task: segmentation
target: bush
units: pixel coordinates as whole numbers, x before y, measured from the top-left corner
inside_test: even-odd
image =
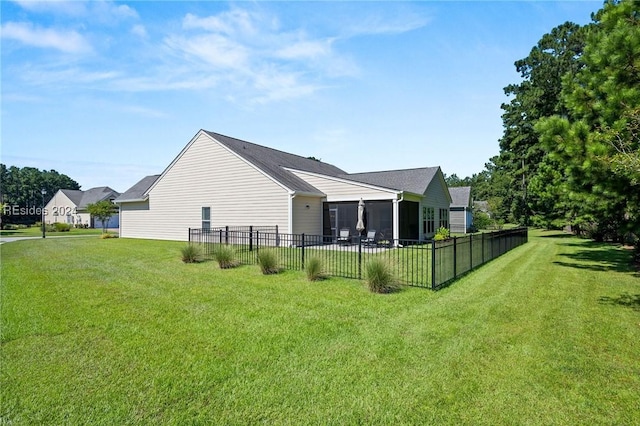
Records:
[[[450,233],[449,229],[442,227],[440,227],[436,232],[435,237],[434,235],[434,240],[439,241],[449,239],[450,235]]]
[[[309,281],[317,281],[325,278],[324,267],[323,263],[321,259],[317,257],[312,257],[306,261],[305,266],[305,272],[307,277]]]
[[[66,223],[65,223],[56,222],[54,225],[55,232],[69,232],[72,226]]]
[[[394,276],[390,264],[382,259],[378,258],[374,258],[367,263],[365,268],[367,284],[370,291],[376,293],[390,293],[395,291],[399,288],[397,281]]]
[[[182,259],[183,263],[195,263],[200,261],[201,257],[201,250],[199,246],[193,244],[189,244],[181,249]]]
[[[241,263],[234,258],[236,254],[234,249],[230,246],[224,245],[220,245],[214,250],[213,254],[214,258],[218,263],[221,269],[227,269],[235,267]]]
[[[119,237],[118,234],[110,233],[103,233],[100,235],[100,239],[108,239],[117,238]]]
[[[272,250],[260,250],[257,256],[257,261],[263,274],[267,275],[270,274],[275,274],[279,272],[278,259],[276,253]]]

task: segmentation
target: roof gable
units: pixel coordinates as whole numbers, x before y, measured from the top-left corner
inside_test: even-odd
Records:
[[[63,194],[69,198],[69,200],[75,204],[77,208],[82,209],[86,208],[89,205],[112,197],[116,197],[120,195],[117,191],[105,186],[106,187],[99,187],[91,188],[85,191],[80,190],[60,189]]]
[[[452,200],[451,207],[469,207],[471,203],[471,187],[467,186],[465,187],[449,187],[449,192],[451,196]]]
[[[395,190],[409,192],[421,195],[425,193],[429,185],[438,171],[440,167],[427,167],[423,168],[405,169],[398,170],[345,174],[341,176],[346,179],[378,186]]]

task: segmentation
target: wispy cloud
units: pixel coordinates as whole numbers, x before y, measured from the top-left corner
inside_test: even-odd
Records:
[[[81,53],[90,52],[92,48],[89,42],[81,34],[74,30],[59,30],[39,27],[27,22],[8,22],[2,25],[1,31],[2,38],[15,40],[29,46],[43,48],[52,48],[63,52],[72,53]]]
[[[42,13],[60,15],[76,18],[91,18],[107,22],[124,19],[133,18],[138,18],[138,14],[134,9],[127,5],[119,5],[111,1],[96,0],[92,1],[61,1],[53,0],[43,1],[21,0],[12,1],[25,10],[35,13]]]

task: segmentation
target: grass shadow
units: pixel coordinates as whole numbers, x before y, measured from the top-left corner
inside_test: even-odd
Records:
[[[613,297],[603,296],[599,299],[600,303],[615,306],[621,306],[630,308],[636,311],[640,311],[640,294],[634,294],[624,293],[617,297]]]
[[[587,241],[582,243],[567,243],[561,245],[583,248],[573,253],[563,253],[558,255],[568,260],[564,261],[554,261],[553,263],[558,265],[593,271],[604,272],[616,272],[627,273],[632,272],[636,276],[640,275],[635,269],[632,263],[632,252],[611,244]]]

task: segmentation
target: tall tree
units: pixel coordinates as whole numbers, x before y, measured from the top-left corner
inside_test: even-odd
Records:
[[[582,66],[579,60],[584,48],[585,29],[573,23],[566,22],[543,36],[527,57],[515,62],[515,66],[524,81],[505,87],[505,94],[512,97],[511,102],[502,105],[504,133],[500,141],[500,155],[496,163],[499,168],[499,173],[504,174],[512,182],[503,197],[504,208],[509,211],[511,220],[526,222],[528,216],[533,212],[537,220],[557,211],[557,206],[552,201],[554,196],[549,196],[546,186],[552,164],[548,164],[547,153],[534,129],[538,120],[558,114],[562,115],[566,113],[561,97],[561,83],[564,76],[576,74]]]
[[[572,76],[565,76],[562,89],[562,97],[567,113],[544,120],[537,127],[546,148],[552,152],[552,160],[562,165],[562,178],[567,195],[575,204],[574,220],[576,224],[592,226],[596,238],[621,238],[627,231],[640,235],[640,188],[634,160],[638,158],[638,111],[640,107],[640,1],[608,1],[593,18],[594,24],[590,27],[579,72]]]

